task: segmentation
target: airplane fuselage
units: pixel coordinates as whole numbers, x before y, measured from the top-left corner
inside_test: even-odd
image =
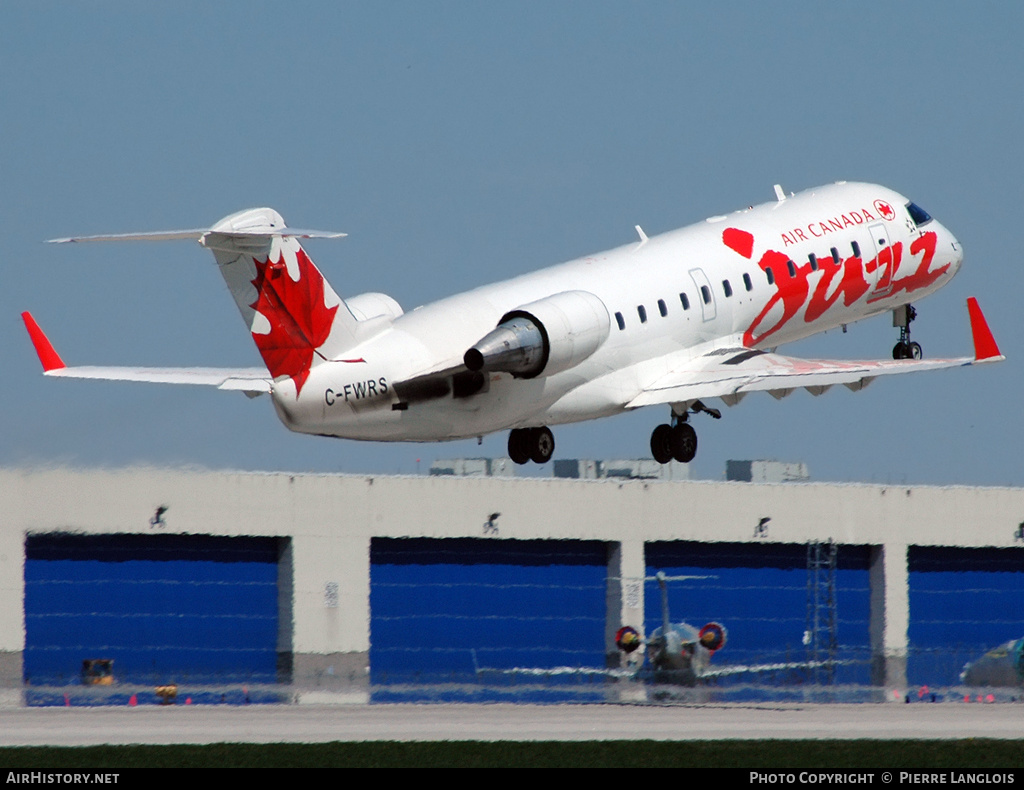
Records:
[[[743,210],[495,284],[480,287],[413,310],[385,323],[340,358],[313,366],[299,392],[291,379],[276,380],[272,393],[279,416],[292,430],[352,439],[423,441],[467,438],[505,429],[569,423],[620,413],[640,393],[668,370],[719,349],[767,349],[890,310],[937,291],[957,273],[963,253],[955,237],[934,219],[911,216],[908,199],[885,187],[858,183],[837,183]],[[570,367],[530,376],[482,370],[483,381],[461,389],[458,371],[447,390],[401,393],[395,385],[426,376],[433,371],[458,368],[466,351],[521,307],[567,293],[565,312],[584,310],[590,345]],[[570,326],[566,344],[581,336]]]

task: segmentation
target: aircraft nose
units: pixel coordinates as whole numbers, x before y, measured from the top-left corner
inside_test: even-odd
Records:
[[[958,271],[963,261],[963,250],[962,246],[956,237],[952,233],[947,231],[949,242],[952,248],[953,254],[953,267],[954,271]]]
[[[944,257],[951,262],[951,275],[956,273],[959,269],[963,260],[963,249],[961,244],[952,232],[948,230],[945,226],[939,225],[941,231],[938,235],[937,255],[935,260],[942,260]]]

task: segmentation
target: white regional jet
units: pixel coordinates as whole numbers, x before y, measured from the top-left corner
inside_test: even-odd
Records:
[[[962,263],[962,248],[950,231],[905,197],[880,185],[841,182],[788,196],[776,185],[776,200],[650,238],[637,226],[638,242],[456,295],[405,313],[395,300],[377,292],[341,299],[306,255],[298,240],[345,235],[288,228],[277,211],[262,207],[228,216],[209,229],[58,239],[62,242],[194,239],[212,252],[266,365],[258,369],[67,367],[29,313],[22,314],[47,376],[208,385],[251,394],[269,393],[282,422],[292,431],[373,441],[436,441],[478,437],[509,428],[508,453],[516,463],[549,461],[555,446],[550,426],[604,417],[645,406],[668,405],[669,421],[653,429],[650,449],[659,462],[692,460],[698,441],[688,416],[701,412],[721,416],[703,402],[716,396],[731,407],[752,391],[767,391],[778,399],[801,387],[818,396],[837,383],[857,391],[879,376],[1003,360],[975,299],[968,299],[975,357],[925,360],[909,332],[914,302],[948,284]],[[776,346],[890,310],[901,335],[890,361],[803,360],[774,353]]]

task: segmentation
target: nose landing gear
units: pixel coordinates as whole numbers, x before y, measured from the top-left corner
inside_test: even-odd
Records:
[[[914,359],[921,359],[923,355],[922,349],[919,343],[910,341],[910,325],[917,315],[917,311],[910,303],[893,309],[893,326],[900,328],[900,341],[893,347],[892,358],[897,360]]]

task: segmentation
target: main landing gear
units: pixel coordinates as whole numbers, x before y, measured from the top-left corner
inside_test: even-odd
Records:
[[[715,419],[721,419],[721,412],[717,409],[709,408],[699,401],[695,401],[686,412],[681,415],[673,414],[672,424],[660,424],[652,432],[650,445],[654,459],[661,464],[674,460],[684,463],[692,461],[695,456],[698,443],[697,434],[688,421],[688,414],[693,413],[705,412]]]
[[[550,429],[545,427],[511,429],[508,440],[508,454],[513,462],[520,465],[525,464],[529,461],[539,464],[543,464],[549,461],[553,454],[555,443],[553,435]]]
[[[893,309],[893,326],[900,328],[900,341],[893,347],[892,357],[897,360],[914,359],[921,359],[923,355],[922,349],[919,343],[910,341],[910,325],[917,315],[917,310],[910,304]]]
[[[683,463],[687,463],[695,457],[698,442],[696,432],[688,422],[677,422],[673,425],[660,424],[653,431],[651,437],[651,449],[654,459],[663,465],[674,459]]]

